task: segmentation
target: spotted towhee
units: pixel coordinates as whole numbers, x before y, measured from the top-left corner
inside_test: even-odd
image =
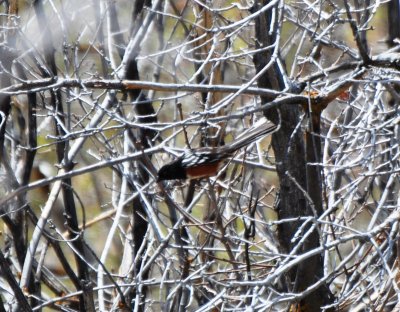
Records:
[[[237,150],[261,138],[277,129],[277,126],[273,123],[265,118],[264,117],[241,135],[233,142],[227,145],[216,147],[206,147],[188,150],[184,152],[182,156],[168,164],[164,165],[158,172],[158,177],[157,181],[179,179],[197,179],[216,175],[221,168],[224,160],[231,156]]]

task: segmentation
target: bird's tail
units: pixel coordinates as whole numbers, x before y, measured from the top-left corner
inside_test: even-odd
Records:
[[[275,131],[278,127],[277,125],[265,118],[261,118],[261,119],[243,133],[236,138],[233,142],[228,145],[224,146],[227,153],[232,153],[239,149],[248,145]]]

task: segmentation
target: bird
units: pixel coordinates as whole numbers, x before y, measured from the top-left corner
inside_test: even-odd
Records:
[[[277,125],[265,118],[262,118],[238,137],[231,143],[226,145],[215,147],[204,147],[193,149],[187,149],[179,158],[161,167],[158,172],[157,183],[166,180],[187,180],[198,179],[215,176],[224,164],[224,160],[230,157],[238,150],[277,130],[278,129]]]

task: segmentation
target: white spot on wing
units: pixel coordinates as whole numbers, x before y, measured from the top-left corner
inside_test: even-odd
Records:
[[[211,163],[219,160],[220,158],[215,153],[205,152],[195,152],[191,150],[187,151],[186,150],[182,158],[182,165],[187,168],[188,167],[193,167],[207,163]]]

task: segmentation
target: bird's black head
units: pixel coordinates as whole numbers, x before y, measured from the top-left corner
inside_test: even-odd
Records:
[[[181,161],[180,159],[168,164],[167,164],[160,168],[158,172],[158,176],[157,181],[158,182],[165,180],[183,179],[187,178],[185,170],[182,166]]]

